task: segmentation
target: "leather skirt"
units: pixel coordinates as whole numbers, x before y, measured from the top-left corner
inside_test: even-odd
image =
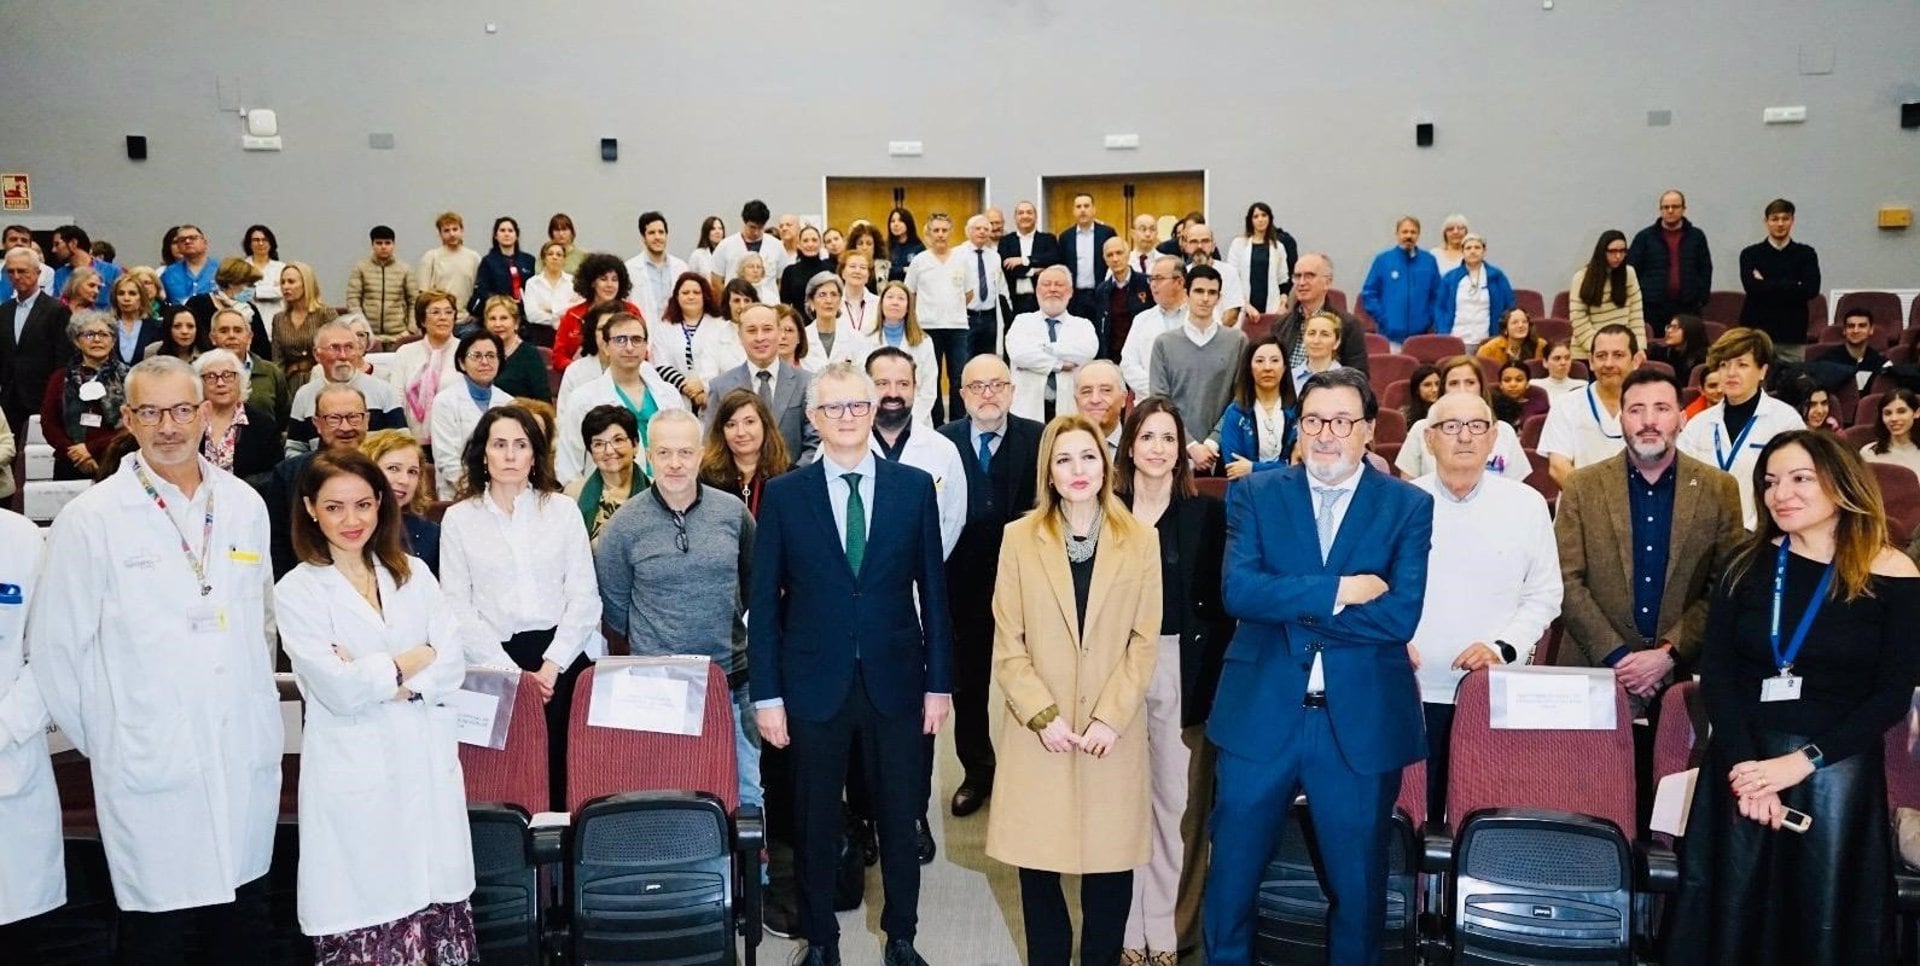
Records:
[[[1665,964],[1742,964],[1746,966],[1853,966],[1893,962],[1894,882],[1882,746],[1875,741],[1870,748],[1841,761],[1829,763],[1780,796],[1784,804],[1813,817],[1809,832],[1775,831],[1741,816],[1726,777],[1735,764],[1710,746],[1696,788],[1686,835],[1680,843],[1682,878],[1679,895],[1667,924]],[[1756,731],[1757,756],[1762,759],[1785,754],[1809,743],[1803,736]]]

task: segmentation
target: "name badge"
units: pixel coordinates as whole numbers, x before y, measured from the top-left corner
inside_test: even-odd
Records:
[[[24,601],[23,588],[19,585],[8,583],[0,583],[0,605],[21,605]]]
[[[228,628],[228,619],[224,608],[207,605],[191,608],[188,614],[191,631],[196,634],[215,634],[224,633]]]
[[[252,565],[258,566],[261,561],[260,553],[236,548],[231,548],[229,554],[230,561],[237,564]]]
[[[103,417],[97,413],[82,413],[79,418],[79,423],[82,427],[93,428],[100,428],[103,424]]]
[[[1803,678],[1797,675],[1783,674],[1763,679],[1760,700],[1766,702],[1796,701],[1800,699]]]

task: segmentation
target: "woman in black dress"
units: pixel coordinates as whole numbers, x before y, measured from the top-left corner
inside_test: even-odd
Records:
[[[1754,488],[1767,512],[1713,596],[1704,644],[1702,685],[1712,737],[1699,778],[1683,848],[1684,877],[1669,937],[1668,964],[1853,964],[1891,962],[1894,889],[1882,746],[1884,732],[1904,718],[1920,667],[1912,636],[1920,621],[1920,568],[1887,544],[1886,518],[1877,484],[1860,459],[1832,434],[1801,430],[1778,435],[1764,447],[1754,471]],[[1812,817],[1804,834],[1782,827],[1788,808]]]

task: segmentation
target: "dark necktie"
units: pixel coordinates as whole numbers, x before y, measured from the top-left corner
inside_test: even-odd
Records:
[[[841,475],[849,488],[846,506],[846,526],[844,536],[845,552],[850,569],[857,575],[860,571],[867,539],[864,503],[859,486],[861,473],[846,473]]]
[[[1046,399],[1053,399],[1057,397],[1057,382],[1058,368],[1048,374],[1046,388]],[[1048,344],[1057,344],[1057,329],[1060,321],[1055,318],[1046,318],[1046,322],[1048,334]]]
[[[976,303],[989,300],[990,292],[986,266],[984,259],[984,249],[976,248],[977,288],[975,299]]]
[[[990,468],[993,457],[992,442],[999,436],[998,432],[989,432],[980,433],[979,447],[977,459],[980,470],[983,476],[990,476]]]
[[[756,373],[757,385],[757,393],[760,399],[771,412],[773,403],[771,389],[771,373],[763,370]]]

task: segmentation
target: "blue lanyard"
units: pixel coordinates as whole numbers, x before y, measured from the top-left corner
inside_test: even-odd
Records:
[[[1790,671],[1817,614],[1821,608],[1830,589],[1836,564],[1829,562],[1784,652],[1780,641],[1781,611],[1790,538],[1784,537],[1777,553],[1773,590],[1770,631],[1770,642],[1776,665],[1783,677]]]
[[[1586,390],[1586,395],[1592,417],[1602,436],[1608,439],[1624,439],[1624,432],[1617,434],[1608,433],[1604,427],[1592,386],[1590,384]]]
[[[1716,462],[1723,471],[1730,472],[1755,425],[1759,418],[1758,410],[1749,418],[1740,433],[1734,438],[1731,452],[1723,456],[1721,448],[1723,439],[1722,428],[1723,423],[1714,423],[1714,441]]]

